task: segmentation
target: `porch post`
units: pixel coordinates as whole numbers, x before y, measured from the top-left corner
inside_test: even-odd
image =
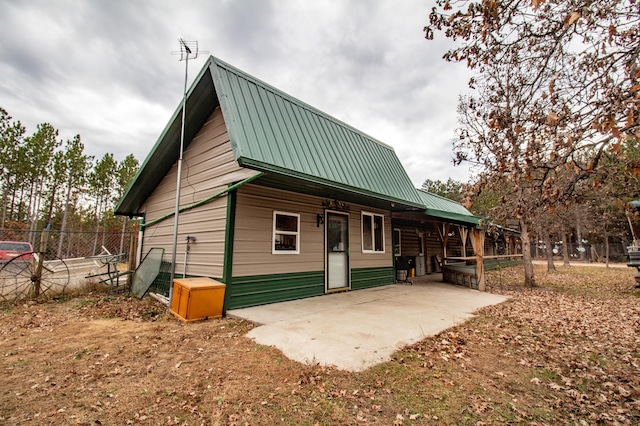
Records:
[[[484,256],[484,241],[485,231],[483,230],[473,228],[471,237],[472,239],[472,243],[476,256],[476,274],[478,282],[478,291],[485,291],[485,281],[484,262],[483,264]]]

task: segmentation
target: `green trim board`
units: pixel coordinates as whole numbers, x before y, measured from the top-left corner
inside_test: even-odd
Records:
[[[233,277],[230,292],[228,286],[229,299],[225,298],[225,306],[226,310],[305,298],[325,294],[324,271],[307,272],[237,277]]]
[[[325,294],[324,271],[264,275],[260,275],[241,277],[232,277],[232,291],[229,300],[225,300],[225,306],[226,310],[306,298]],[[382,267],[380,268],[357,268],[351,269],[351,290],[355,290],[387,285],[395,283],[394,267]]]
[[[260,172],[239,182],[232,184],[222,191],[198,201],[179,208],[179,214],[211,202],[225,194],[236,189],[241,186],[261,177],[264,173]],[[143,221],[140,226],[143,228],[156,224],[174,216],[176,211],[172,211],[147,223]]]
[[[367,268],[355,268],[351,269],[351,286],[352,290],[362,289],[393,284],[395,283],[395,277],[394,266],[389,267]]]
[[[227,207],[225,231],[224,253],[223,262],[223,273],[222,282],[226,284],[226,288],[223,309],[223,315],[224,315],[235,290],[232,284],[233,282],[233,270],[232,272],[233,260],[236,210],[237,198],[237,189],[234,189],[227,193]]]

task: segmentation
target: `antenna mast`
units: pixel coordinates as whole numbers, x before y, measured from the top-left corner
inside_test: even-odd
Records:
[[[171,257],[171,269],[169,287],[169,308],[171,308],[173,292],[173,282],[175,277],[177,244],[179,220],[180,197],[183,155],[184,147],[185,122],[186,112],[187,93],[188,71],[188,62],[197,58],[199,53],[198,41],[186,41],[181,38],[179,39],[180,51],[170,53],[180,55],[179,61],[185,61],[184,89],[183,94],[182,119],[179,154],[177,166],[177,175],[175,207],[172,254]]]

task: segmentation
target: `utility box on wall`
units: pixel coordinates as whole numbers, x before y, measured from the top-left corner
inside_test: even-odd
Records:
[[[209,278],[203,277],[197,278],[186,278],[174,279],[171,308],[171,313],[175,315],[181,320],[187,322],[201,320],[209,318],[221,318],[224,302],[225,284],[221,283]]]

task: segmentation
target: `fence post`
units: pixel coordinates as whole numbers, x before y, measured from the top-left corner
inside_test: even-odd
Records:
[[[131,233],[130,236],[129,253],[128,270],[133,272],[136,268],[137,258],[137,236],[135,233]]]
[[[35,276],[31,278],[34,282],[34,291],[35,297],[38,297],[40,293],[40,288],[42,272],[47,243],[47,234],[46,230],[42,230],[40,238],[40,244],[38,261],[35,273]]]

